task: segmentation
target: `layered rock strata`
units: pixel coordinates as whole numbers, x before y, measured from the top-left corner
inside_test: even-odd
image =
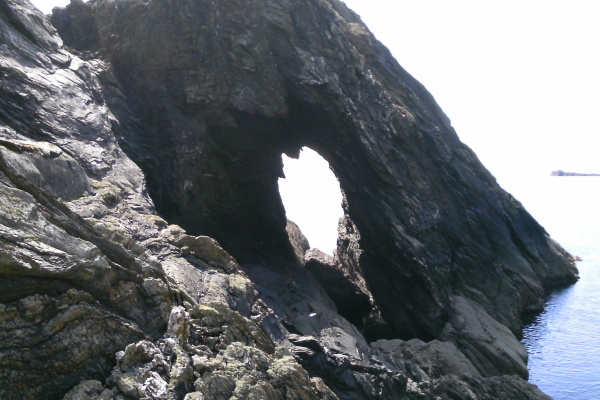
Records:
[[[151,195],[160,214],[190,231],[214,237],[243,262],[275,256],[292,257],[285,230],[287,224],[276,181],[282,174],[281,153],[294,155],[304,146],[312,147],[329,162],[346,196],[348,216],[360,232],[364,275],[385,316],[403,336],[437,337],[449,319],[452,295],[461,295],[482,305],[487,313],[516,332],[520,327],[520,313],[540,308],[544,288],[572,280],[574,270],[562,252],[516,200],[502,190],[469,149],[460,142],[449,121],[426,90],[405,72],[351,11],[338,1],[185,1],[176,3],[137,0],[122,2],[102,1],[71,5],[51,18],[69,45],[81,52],[99,51],[98,55],[111,63],[114,79],[103,79],[108,105],[118,118],[117,135],[123,147],[145,173]]]
[[[517,339],[521,313],[540,310],[546,290],[577,279],[572,259],[491,176],[458,137],[429,93],[403,70],[354,13],[337,0],[181,0],[74,1],[64,9],[55,9],[50,21],[25,0],[0,0],[0,397],[14,399],[218,399],[222,398],[381,399],[489,398],[544,399],[544,395],[526,381],[526,354]],[[276,184],[282,173],[281,154],[297,155],[301,147],[310,146],[327,159],[341,184],[346,203],[335,260],[314,251],[308,255],[301,233],[288,223]]]

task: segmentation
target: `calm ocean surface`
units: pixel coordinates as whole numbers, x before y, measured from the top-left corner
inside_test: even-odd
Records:
[[[525,328],[523,342],[529,353],[530,382],[537,385],[556,400],[589,400],[600,399],[600,177],[547,177],[520,181],[504,187],[514,195],[550,234],[558,242],[571,253],[581,257],[583,261],[577,263],[581,279],[576,285],[555,292],[548,298],[545,311]]]

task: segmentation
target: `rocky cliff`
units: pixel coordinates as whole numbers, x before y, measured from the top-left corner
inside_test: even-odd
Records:
[[[0,397],[10,399],[374,399],[545,399],[545,395],[527,382],[526,352],[518,340],[522,313],[540,311],[546,291],[578,279],[573,260],[492,177],[459,138],[429,92],[402,69],[353,12],[338,0],[113,0],[75,1],[46,18],[25,0],[0,0]],[[276,183],[282,172],[281,154],[294,156],[306,145],[325,157],[339,180],[345,198],[336,258],[308,249],[300,231],[287,221]]]

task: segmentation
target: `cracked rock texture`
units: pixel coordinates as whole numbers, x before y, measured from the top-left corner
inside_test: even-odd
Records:
[[[575,262],[492,177],[457,135],[427,90],[404,71],[351,10],[338,0],[107,0],[75,1],[45,17],[26,0],[0,0],[0,399],[154,399],[183,400],[244,399],[548,399],[527,381],[526,353],[518,340],[523,313],[541,310],[545,294],[554,286],[577,281]],[[338,247],[333,257],[312,249],[296,225],[287,220],[276,182],[283,175],[281,154],[296,156],[304,145],[313,148],[328,161],[344,192],[344,218],[340,221]]]

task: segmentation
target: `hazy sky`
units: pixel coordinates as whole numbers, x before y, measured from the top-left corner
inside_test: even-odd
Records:
[[[509,0],[497,1],[465,0],[345,0],[346,4],[358,13],[376,37],[388,47],[403,67],[426,86],[450,118],[461,139],[474,149],[484,163],[502,182],[526,169],[545,174],[554,169],[574,170],[584,172],[600,172],[600,130],[599,125],[600,93],[600,3],[596,0]],[[49,13],[53,5],[65,5],[69,0],[35,0],[34,4]]]
[[[475,150],[483,162],[501,182],[508,184],[525,170],[547,175],[554,169],[574,170],[584,172],[600,172],[600,133],[598,117],[600,106],[600,3],[595,0],[554,1],[522,0],[518,1],[414,0],[346,0],[346,4],[357,12],[378,39],[388,46],[401,65],[428,88],[449,117],[462,140]]]
[[[37,6],[40,10],[46,14],[50,14],[52,10],[52,8],[58,6],[63,7],[70,3],[70,0],[30,0],[33,4]]]
[[[478,0],[345,0],[346,4],[360,15],[374,35],[387,46],[405,69],[426,86],[449,117],[461,140],[471,147],[504,187],[518,197],[526,197],[523,191],[536,189],[536,179],[548,176],[553,169],[582,172],[600,172],[600,3],[596,0],[549,1],[527,0],[482,1]],[[292,203],[292,199],[307,197],[310,193],[287,193],[287,188],[281,189],[288,211],[307,234],[311,243],[318,245],[325,240],[334,241],[335,228],[323,226],[326,219],[317,214],[313,222],[299,212],[303,204]],[[315,178],[321,174],[305,167]],[[323,250],[331,248],[323,244]]]
[[[512,192],[516,182],[528,178],[548,175],[555,169],[582,172],[600,172],[600,130],[599,126],[600,94],[600,3],[596,0],[506,0],[502,1],[460,0],[345,0],[346,4],[360,15],[369,28],[392,52],[402,66],[429,89],[450,119],[461,139],[472,148],[505,188]],[[335,247],[334,228],[322,228],[325,218],[334,219],[331,211],[320,212],[308,202],[314,197],[313,187],[323,185],[330,187],[333,183],[317,183],[316,179],[327,174],[313,163],[294,167],[313,175],[306,183],[282,190],[289,216],[298,222],[313,244],[325,250]],[[65,5],[68,1],[36,0],[35,4],[48,14],[55,5]],[[294,162],[286,161],[286,172],[290,180],[299,173],[287,171]],[[325,230],[329,239],[324,243],[315,237]],[[302,213],[315,215],[315,222],[304,221]],[[330,206],[323,205],[319,209],[330,210]]]

